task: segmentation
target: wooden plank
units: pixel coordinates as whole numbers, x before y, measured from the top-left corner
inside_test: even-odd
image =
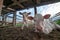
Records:
[[[3,5],[3,0],[0,0],[0,16],[1,14],[1,13]]]
[[[4,15],[4,19],[5,23],[3,24],[7,25],[6,24],[7,15]]]
[[[3,10],[2,13],[3,11],[9,13],[7,12],[12,12],[10,10],[2,9]]]
[[[23,8],[17,11],[23,10],[29,8],[33,8],[34,6],[38,7],[36,6],[41,6],[54,3],[60,2],[60,0],[59,1],[58,0],[54,1],[51,1],[38,4],[33,5],[28,7]]]
[[[37,13],[37,9],[35,5],[34,7],[35,15],[34,15],[35,17]]]
[[[13,17],[13,26],[17,25],[16,24],[16,12],[14,12]]]
[[[42,0],[36,0],[36,3],[39,4],[40,4],[40,1]]]
[[[7,9],[9,10],[16,11],[14,9],[8,7]]]
[[[25,8],[24,7],[22,4],[18,3],[17,5],[21,7],[21,8]]]
[[[30,0],[19,0],[20,3],[25,2]]]
[[[12,4],[7,7],[10,7],[16,5],[20,6],[21,8],[25,8],[24,7],[21,3],[20,5],[20,1],[15,0],[11,0],[14,2]]]
[[[2,26],[4,23],[4,15],[2,15]]]
[[[12,18],[14,17],[8,16],[6,17]],[[16,18],[17,20],[21,20],[22,19]]]
[[[16,11],[16,10],[9,7],[7,7],[6,10],[15,11]],[[4,8],[7,6],[3,5],[3,9]]]
[[[2,15],[2,25],[6,25],[6,18],[7,16],[6,15]]]
[[[18,15],[15,15],[21,18],[24,18]]]

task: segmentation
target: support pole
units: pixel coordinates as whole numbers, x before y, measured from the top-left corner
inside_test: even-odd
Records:
[[[4,24],[4,15],[2,13],[2,27]]]
[[[36,3],[39,4],[40,4],[41,0],[36,0]]]
[[[13,15],[13,26],[16,26],[16,12],[14,12]]]
[[[2,25],[5,26],[6,24],[6,15],[2,15]]]
[[[37,9],[35,5],[34,6],[34,13],[35,11],[34,17],[36,17],[37,11]],[[35,23],[35,20],[34,21]],[[35,27],[35,24],[34,25]]]
[[[3,0],[0,0],[0,15],[1,15],[3,4]]]
[[[35,17],[37,13],[37,9],[35,5],[34,7],[35,15],[34,15]]]
[[[6,25],[7,14],[6,16],[6,13],[4,19],[5,23],[4,24]]]

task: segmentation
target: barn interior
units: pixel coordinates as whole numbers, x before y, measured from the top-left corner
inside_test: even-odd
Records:
[[[20,17],[22,16],[16,15],[16,12],[22,10],[27,9],[28,10],[30,8],[34,8],[34,15],[38,14],[37,13],[37,11],[36,7],[38,6],[50,4],[58,2],[60,2],[60,0],[0,0],[0,17],[2,17],[1,21],[0,22],[0,31],[1,29],[0,34],[0,40],[59,40],[60,38],[60,29],[59,31],[55,30],[53,30],[53,32],[48,35],[46,35],[40,32],[41,33],[37,33],[33,32],[35,30],[32,28],[28,29],[26,28],[23,30],[21,30],[21,28],[16,26],[17,23],[16,20],[21,20],[18,18],[16,18],[17,16]],[[7,17],[12,18],[12,22],[6,22],[6,19]],[[13,14],[13,17],[7,15],[10,15]],[[17,28],[16,29],[16,27],[17,27]],[[32,31],[32,29],[33,29],[33,30]]]

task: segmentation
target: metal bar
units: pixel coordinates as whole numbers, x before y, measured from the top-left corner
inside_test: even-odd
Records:
[[[21,18],[24,18],[18,15],[15,15]]]
[[[14,17],[8,16],[6,17],[12,18]],[[21,20],[22,19],[16,18],[17,20]]]

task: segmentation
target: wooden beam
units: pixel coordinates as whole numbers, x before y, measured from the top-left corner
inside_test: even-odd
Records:
[[[36,3],[39,4],[40,4],[40,1],[42,0],[36,0]]]
[[[21,18],[23,18],[21,16],[17,15],[15,16],[17,16]],[[7,16],[11,14],[12,14],[14,13],[11,13],[7,14]]]
[[[13,17],[13,26],[16,26],[16,12],[14,12]]]
[[[5,9],[12,11],[16,11],[16,10],[8,7]],[[3,5],[3,8],[7,7]]]
[[[8,13],[5,15],[9,16],[7,15],[13,14],[15,13]],[[23,18],[21,16],[17,15],[15,16],[17,16],[21,18]]]
[[[6,24],[6,19],[7,15],[2,15],[2,25],[5,26]]]
[[[16,11],[13,9],[8,7],[7,9],[12,11]]]
[[[0,16],[1,14],[1,13],[3,5],[3,0],[0,0]]]
[[[3,9],[2,12],[2,14],[6,14],[9,15],[14,13],[11,13],[12,11],[5,9]]]
[[[15,15],[21,18],[24,18],[18,15]]]
[[[16,5],[15,1],[14,3],[11,4],[7,7],[10,7]]]
[[[6,15],[8,16],[9,15],[14,13],[8,13]],[[21,16],[17,15],[15,16],[17,16],[21,18],[23,18]]]
[[[35,5],[34,7],[35,15],[34,15],[35,17],[37,13],[37,9]]]
[[[2,10],[6,12],[11,12],[11,11],[4,9]]]
[[[6,17],[12,18],[14,17],[8,16]],[[22,19],[16,18],[17,20],[21,20]]]
[[[60,0],[58,1],[59,0],[55,1],[51,1],[38,4],[33,5],[28,7],[23,8],[17,11],[23,10],[29,8],[33,8],[34,6],[38,7],[36,6],[41,6],[51,4],[55,3],[60,2]]]
[[[5,21],[4,20],[4,15],[2,15],[2,25],[3,25]]]
[[[24,7],[21,3],[20,5],[21,2],[16,0],[12,0],[13,2],[14,3],[8,6],[9,7],[10,7],[14,5],[17,5],[21,7],[21,8],[25,8]]]
[[[16,3],[18,1],[16,0],[11,0]]]
[[[18,3],[16,4],[22,8],[24,8],[24,6],[22,4]]]
[[[35,15],[36,17],[37,12],[37,8],[36,7],[34,3],[34,5]],[[36,0],[36,3],[39,4],[40,4],[40,0]]]
[[[8,13],[6,15],[8,16],[9,15],[14,13]]]
[[[8,6],[9,7],[16,5],[20,6],[21,8],[25,8],[24,7],[22,4],[18,3],[14,3]]]
[[[35,11],[34,15],[35,17],[37,13],[37,9],[35,5],[37,4],[33,3],[34,6],[34,13]],[[31,1],[33,2],[33,0]]]
[[[20,3],[25,2],[30,0],[18,0],[19,4]],[[17,0],[13,0],[11,1],[16,2]]]
[[[25,2],[30,0],[19,0],[20,3]]]
[[[7,15],[4,15],[4,23],[6,26],[6,23]]]

